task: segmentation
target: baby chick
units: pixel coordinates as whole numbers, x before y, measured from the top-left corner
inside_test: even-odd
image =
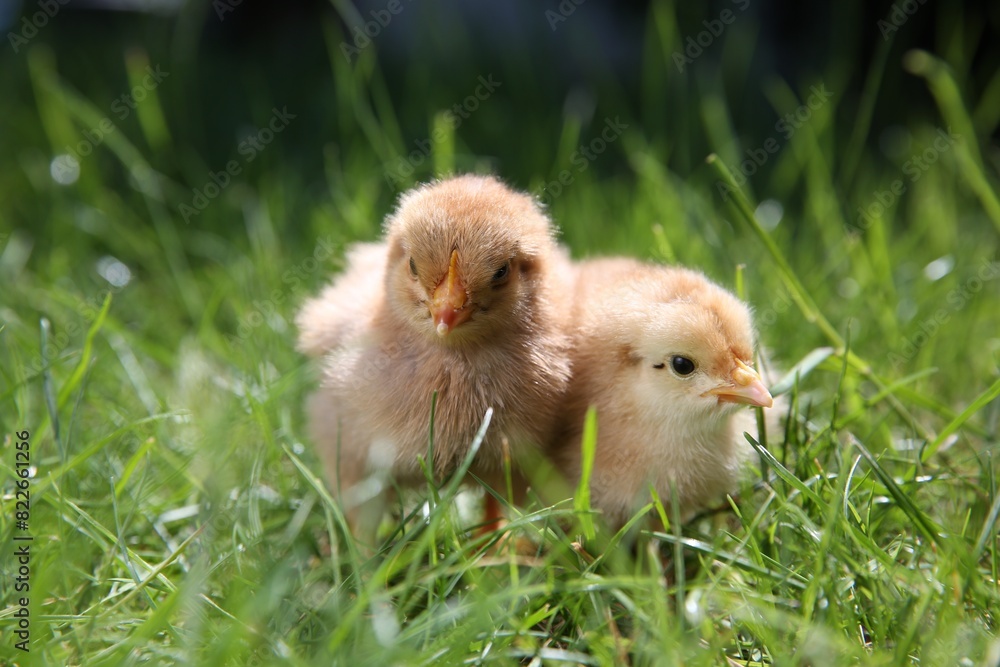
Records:
[[[742,302],[698,272],[617,258],[580,263],[574,297],[572,366],[574,375],[567,396],[565,421],[556,442],[553,458],[565,468],[575,486],[581,474],[581,434],[585,411],[596,405],[598,439],[591,480],[592,507],[602,511],[610,527],[619,528],[649,499],[650,485],[665,503],[670,503],[674,484],[684,519],[735,487],[742,464],[750,450],[742,432],[756,433],[753,415],[745,406],[772,407],[772,397],[753,368],[754,335],[750,311]]]
[[[433,434],[433,473],[439,478],[451,472],[465,457],[488,408],[494,408],[492,420],[471,472],[497,485],[501,479],[505,450],[515,459],[551,440],[557,413],[569,377],[568,342],[561,324],[569,290],[567,258],[555,243],[551,223],[529,196],[513,191],[494,178],[467,175],[436,182],[407,192],[385,224],[385,242],[358,246],[348,255],[346,271],[316,298],[306,303],[298,317],[300,350],[323,359],[323,381],[308,406],[310,431],[322,457],[334,490],[349,508],[374,498],[365,519],[354,513],[352,523],[377,521],[389,479],[408,486],[424,480],[418,457],[427,456],[432,394],[437,392]]]
[[[319,358],[370,328],[372,319],[382,300],[383,288],[381,277],[385,273],[386,247],[385,243],[358,243],[351,247],[345,256],[346,270],[336,282],[326,287],[317,298],[308,300],[297,315],[296,321],[299,331],[298,349],[312,357]]]

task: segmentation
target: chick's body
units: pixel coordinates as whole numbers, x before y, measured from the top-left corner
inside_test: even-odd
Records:
[[[308,300],[297,315],[299,334],[298,346],[301,351],[313,357],[320,358],[330,351],[350,342],[371,329],[372,321],[384,301],[384,290],[380,278],[385,272],[387,249],[386,243],[358,243],[351,247],[346,256],[346,269],[336,282],[326,287],[318,297]]]
[[[568,263],[553,240],[550,224],[531,199],[490,178],[463,175],[408,192],[387,222],[385,243],[362,246],[351,254],[344,274],[315,299],[304,306],[298,320],[301,350],[323,359],[323,379],[309,406],[310,430],[324,460],[335,491],[346,493],[372,474],[385,474],[406,485],[423,479],[418,457],[427,455],[432,393],[438,393],[434,418],[434,473],[439,477],[452,471],[465,457],[488,408],[494,408],[492,421],[472,469],[487,480],[499,480],[505,442],[513,458],[550,440],[558,408],[568,380],[567,337],[562,333],[560,304],[566,301],[559,264]]]
[[[627,259],[586,261],[577,266],[573,313],[572,383],[567,395],[565,414],[553,454],[575,484],[581,473],[581,433],[588,406],[596,406],[598,438],[591,480],[592,506],[602,511],[611,527],[621,527],[648,498],[651,485],[663,501],[669,504],[675,486],[682,516],[686,517],[735,487],[749,448],[742,433],[755,430],[753,414],[744,404],[771,406],[771,397],[751,367],[754,342],[750,313],[743,303],[699,273],[685,269],[649,265]]]

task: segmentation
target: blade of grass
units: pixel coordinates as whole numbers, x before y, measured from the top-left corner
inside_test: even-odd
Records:
[[[345,541],[352,564],[360,562],[360,558],[353,540],[349,538],[351,534],[346,517],[338,504],[332,497],[327,489],[326,484],[296,456],[287,444],[282,444],[282,450],[302,476],[323,501],[325,509],[332,514],[337,525],[343,535],[348,536]],[[335,547],[336,543],[335,536],[331,534]]]
[[[433,152],[432,156],[433,160],[435,178],[455,174],[455,124],[448,119],[452,117],[450,111],[438,112],[434,117],[431,135],[434,139]]]
[[[437,390],[432,391],[429,421],[428,426],[428,445],[427,458],[426,462],[420,462],[434,505],[440,504],[440,498],[437,483],[435,477],[436,464],[435,459],[435,445],[434,438],[436,411],[436,406],[438,395]]]
[[[950,69],[944,62],[925,51],[913,50],[904,55],[904,66],[912,73],[925,79],[949,128],[955,127],[960,138],[955,147],[960,167],[969,186],[978,198],[991,221],[1000,231],[1000,201],[986,176],[978,146],[978,139],[972,122],[968,115],[958,86]]]
[[[109,292],[105,298],[104,302],[94,321],[86,334],[80,360],[77,366],[60,390],[58,396],[57,406],[60,410],[65,406],[70,396],[79,386],[86,372],[93,354],[93,345],[95,337],[100,330],[108,313],[111,303],[111,293]]]
[[[975,414],[1000,395],[1000,378],[994,384],[976,398],[973,402],[945,427],[934,441],[925,447],[921,455],[921,461],[925,462],[935,454],[947,439]]]
[[[911,520],[920,533],[927,539],[943,549],[948,549],[949,545],[941,536],[942,529],[938,526],[917,507],[908,494],[900,488],[892,477],[872,454],[862,442],[853,436],[849,436],[852,443],[859,451],[896,504]]]
[[[47,409],[49,413],[52,426],[53,437],[57,445],[60,461],[65,464],[66,458],[66,449],[60,433],[59,411],[54,393],[51,369],[51,365],[46,364],[42,372],[43,380],[43,392]],[[48,342],[51,331],[51,325],[48,319],[43,317],[40,321],[40,351],[43,359],[49,359],[49,347]]]
[[[995,540],[997,536],[994,527],[1000,514],[1000,493],[995,498],[973,550],[973,560],[978,561],[985,550],[990,540]]]
[[[679,543],[685,548],[697,553],[701,553],[726,562],[742,570],[772,579],[779,583],[784,583],[801,590],[805,589],[807,582],[802,576],[790,570],[783,573],[775,570],[760,566],[747,559],[731,554],[723,554],[711,545],[703,541],[692,538],[684,537],[679,538],[674,535],[661,532],[651,532],[651,536],[656,539],[670,544]]]
[[[142,48],[132,48],[126,53],[125,60],[129,82],[133,88],[140,88],[144,90],[146,96],[141,104],[136,105],[136,111],[140,126],[151,149],[156,153],[163,153],[172,143],[167,123],[163,114],[162,106],[156,89],[157,85],[150,86],[145,84],[147,72],[150,68],[148,53]]]
[[[117,535],[117,544],[123,561],[133,580],[137,587],[142,588],[151,607],[155,610],[158,606],[146,587],[142,585],[142,579],[130,557],[125,541],[123,527],[121,522],[115,485],[113,477],[108,480],[111,488],[111,496],[113,513],[115,524],[115,531]]]
[[[835,353],[834,347],[821,347],[813,350],[806,355],[798,362],[777,382],[769,389],[773,397],[786,393],[792,389],[797,382],[808,375],[825,360]]]
[[[881,41],[868,70],[857,113],[841,164],[842,168],[840,180],[847,191],[858,173],[857,167],[864,148],[864,144],[869,132],[876,101],[878,97],[879,87],[883,77],[890,48],[893,43],[893,39],[886,39]]]
[[[682,540],[682,529],[680,509],[680,497],[677,483],[670,483],[671,497],[671,516],[673,523],[672,529],[675,539],[673,553],[675,600],[676,607],[679,611],[684,608],[686,585],[685,567],[683,555]],[[684,614],[678,613],[676,619],[680,630],[683,631],[686,623]]]
[[[597,423],[596,408],[592,405],[586,412],[581,443],[582,453],[582,462],[581,477],[577,485],[573,501],[574,509],[578,514],[580,524],[586,539],[591,542],[595,537],[595,531],[590,498],[590,485],[596,448],[597,432]]]
[[[803,482],[780,463],[768,450],[764,448],[751,436],[747,432],[743,435],[761,457],[766,460],[780,478],[788,484],[797,490],[818,506],[823,506],[824,504],[818,495]]]

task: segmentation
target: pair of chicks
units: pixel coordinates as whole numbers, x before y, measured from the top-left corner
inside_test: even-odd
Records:
[[[347,508],[352,527],[374,530],[390,487],[420,484],[425,478],[420,459],[427,456],[432,393],[437,392],[433,432],[433,473],[440,479],[462,463],[489,407],[495,412],[470,472],[501,489],[505,455],[518,467],[546,456],[574,488],[581,473],[581,436],[587,408],[597,406],[598,437],[591,479],[591,503],[614,529],[622,526],[649,497],[650,484],[663,499],[678,498],[682,515],[688,515],[734,487],[749,447],[741,433],[754,427],[747,405],[770,407],[773,400],[752,365],[754,336],[750,312],[742,302],[698,272],[620,258],[573,263],[555,240],[552,225],[534,200],[490,177],[460,176],[409,191],[385,224],[385,242],[353,246],[344,273],[315,298],[306,302],[297,318],[300,350],[322,360],[323,380],[308,405],[309,427],[335,494]],[[527,475],[518,476],[523,491]]]

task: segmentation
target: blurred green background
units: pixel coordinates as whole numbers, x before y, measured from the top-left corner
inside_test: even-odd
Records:
[[[346,244],[374,238],[401,191],[442,174],[487,170],[542,199],[575,257],[617,253],[698,267],[754,304],[763,345],[779,372],[826,345],[837,350],[796,388],[792,429],[772,442],[776,456],[825,500],[822,506],[777,483],[780,499],[747,488],[740,529],[687,528],[712,547],[691,590],[754,609],[736,620],[713,610],[698,632],[685,634],[684,612],[661,605],[658,572],[613,570],[650,595],[649,645],[688,664],[713,664],[749,641],[777,664],[912,664],[993,664],[998,557],[995,536],[1000,330],[1000,149],[1000,4],[904,1],[813,4],[748,0],[688,3],[334,1],[145,3],[44,0],[0,5],[0,402],[5,504],[13,487],[12,433],[29,428],[36,462],[32,524],[40,541],[34,556],[34,664],[329,664],[331,656],[376,664],[458,664],[484,645],[480,632],[495,632],[496,660],[528,660],[542,644],[591,653],[603,665],[620,657],[604,614],[620,615],[624,593],[581,594],[591,572],[585,563],[564,576],[566,615],[538,632],[543,605],[496,602],[505,590],[531,598],[536,581],[466,573],[486,598],[465,626],[441,627],[454,602],[438,584],[462,549],[397,558],[377,571],[388,581],[413,564],[400,598],[346,552],[302,426],[301,401],[317,379],[294,349],[293,313],[339,268]],[[913,505],[876,474],[854,480],[848,448],[857,439],[878,453]],[[948,549],[915,529],[924,514],[952,531]],[[779,562],[811,583],[807,592],[767,573]],[[903,566],[854,581],[855,573],[891,560]],[[0,661],[16,657],[8,630],[0,626]],[[866,538],[813,540],[811,535],[852,535],[857,518]],[[16,529],[4,515],[3,544]],[[739,558],[760,556],[756,571]],[[714,580],[709,564],[728,567]]]
[[[8,46],[2,56],[0,217],[12,239],[2,264],[7,279],[71,285],[88,299],[108,286],[93,264],[104,255],[125,263],[134,277],[118,300],[157,298],[180,304],[188,328],[209,321],[225,333],[246,314],[218,292],[229,279],[242,297],[254,297],[254,277],[300,262],[325,235],[338,245],[374,236],[400,190],[442,172],[488,170],[545,200],[574,254],[626,252],[699,265],[729,284],[735,264],[748,264],[748,298],[764,308],[778,285],[763,253],[744,242],[705,156],[716,152],[734,173],[742,169],[749,195],[763,202],[775,237],[803,270],[807,288],[835,290],[829,314],[841,331],[861,300],[879,299],[877,318],[855,317],[857,327],[875,327],[880,336],[857,335],[858,345],[902,338],[925,317],[921,271],[943,255],[955,281],[934,281],[932,295],[945,295],[994,250],[995,232],[980,209],[956,211],[939,202],[968,197],[976,188],[954,164],[960,156],[944,150],[918,182],[905,167],[932,146],[937,129],[952,127],[992,175],[998,158],[992,138],[1000,117],[1000,50],[992,48],[1000,14],[993,5],[840,3],[826,7],[740,1],[693,6],[664,3],[502,5],[415,2],[351,4],[163,3],[156,12],[111,11],[98,3],[61,5],[50,20],[40,6],[7,7]],[[904,68],[904,55],[914,46],[931,50],[953,70],[972,125],[960,128],[941,113],[925,80]],[[246,143],[270,122],[275,109],[293,115],[269,143]],[[879,204],[879,192],[891,193],[874,241],[860,212]],[[888,267],[861,255],[873,242],[890,246],[898,261]],[[963,361],[982,379],[995,357],[985,350]],[[873,293],[847,264],[861,261],[881,279]],[[601,153],[586,150],[614,120],[618,129]],[[173,327],[151,326],[159,313],[144,313],[151,336],[166,335]],[[799,328],[790,309],[772,323],[779,329]],[[187,269],[221,277],[206,281],[186,274]],[[889,189],[899,179],[905,181],[902,197]],[[52,171],[66,171],[71,182],[58,182]],[[310,274],[310,288],[324,276]],[[231,162],[240,173],[226,177]]]

